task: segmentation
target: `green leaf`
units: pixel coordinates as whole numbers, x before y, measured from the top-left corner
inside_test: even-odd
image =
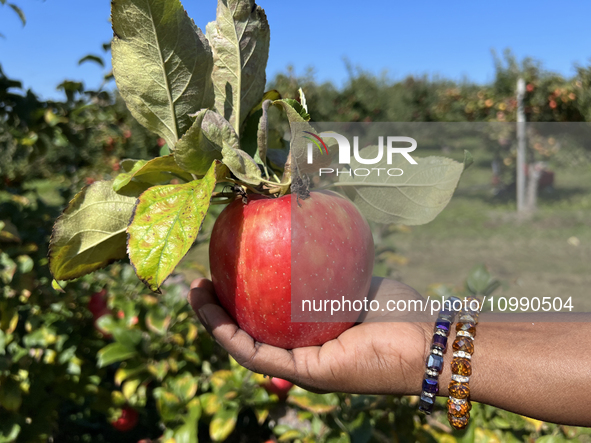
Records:
[[[27,25],[26,24],[26,18],[24,13],[17,5],[10,3],[8,5],[19,17],[23,26]]]
[[[408,225],[420,225],[430,222],[442,211],[449,202],[457,186],[463,171],[463,164],[447,158],[438,157],[416,158],[417,164],[412,166],[402,155],[392,155],[392,165],[386,164],[386,154],[383,161],[371,166],[371,173],[367,176],[340,174],[338,186],[342,187],[364,215],[370,220],[380,223],[398,223]],[[370,146],[360,151],[361,158],[376,158],[378,153],[378,146]],[[369,165],[360,164],[356,159],[352,159],[349,169],[365,168]],[[386,171],[395,168],[403,169],[403,174],[399,176],[389,175]],[[400,173],[396,170],[393,174]]]
[[[169,181],[174,177],[178,177],[186,181],[191,181],[193,177],[175,162],[174,154],[155,158],[149,161],[141,160],[135,162],[129,171],[120,174],[114,179],[113,188],[115,191],[119,191],[134,180],[153,185],[165,183]]]
[[[203,409],[206,415],[214,415],[223,405],[223,399],[218,396],[217,394],[208,392],[200,395],[199,399]]]
[[[201,31],[187,15],[179,0],[117,0],[112,3],[112,17],[114,36],[112,44],[113,72],[120,92],[132,114],[141,124],[163,137],[169,147],[173,148],[180,137],[188,130],[192,123],[190,115],[213,105],[213,86],[211,82],[213,59],[207,40]]]
[[[121,366],[116,372],[114,378],[115,382],[118,386],[122,384],[127,379],[140,374],[145,371],[146,371],[146,367],[144,363],[135,362],[130,364],[129,363],[124,366]]]
[[[19,233],[15,225],[11,221],[7,220],[2,220],[0,223],[0,242],[14,242],[18,243],[22,241],[21,240]]]
[[[175,149],[174,157],[179,165],[187,171],[199,175],[204,175],[214,160],[222,158],[222,149],[223,145],[222,132],[218,126],[218,119],[215,112],[203,109],[197,113],[196,118],[191,127],[178,142]]]
[[[20,425],[15,423],[11,425],[9,423],[5,423],[11,428],[6,427],[7,432],[4,432],[4,428],[0,432],[0,443],[11,443],[15,442],[17,438],[20,433],[21,429]]]
[[[78,61],[78,65],[80,65],[86,62],[90,61],[96,63],[102,67],[105,67],[103,59],[99,56],[98,56],[90,54],[83,57]]]
[[[256,185],[260,183],[261,175],[259,167],[247,153],[241,150],[238,138],[230,123],[219,114],[212,111],[206,111],[201,122],[201,131],[197,130],[186,138],[186,145],[183,141],[179,142],[179,154],[174,153],[178,163],[191,172],[201,170],[203,159],[198,152],[198,145],[191,145],[197,141],[201,137],[199,146],[206,145],[208,150],[213,149],[221,153],[224,163],[232,172],[237,177],[244,182]],[[197,135],[199,131],[202,135]]]
[[[184,418],[185,423],[175,431],[174,435],[175,443],[196,443],[198,440],[198,427],[199,419],[201,416],[201,407],[199,401],[196,399],[187,405],[188,412]]]
[[[136,355],[136,351],[127,347],[120,343],[111,343],[98,351],[97,358],[97,367],[103,367],[113,363],[122,361],[130,358]]]
[[[50,270],[56,280],[70,280],[92,272],[105,266],[114,261],[126,258],[126,230],[137,199],[133,196],[122,195],[113,191],[113,181],[98,181],[85,188],[73,198],[63,213],[57,220],[54,226],[50,243],[49,260]]]
[[[122,392],[125,398],[129,401],[133,395],[137,392],[137,390],[140,385],[142,380],[138,378],[134,378],[136,379],[131,379],[125,382],[122,387]]]
[[[101,330],[113,335],[115,341],[130,349],[134,349],[140,342],[142,337],[142,332],[138,329],[130,329],[126,327],[124,323],[114,319],[113,315],[103,315],[96,321]]]
[[[211,198],[216,182],[216,171],[221,169],[218,162],[214,162],[203,179],[180,185],[169,185],[152,187],[140,196],[128,228],[128,244],[129,256],[138,276],[152,291],[158,291],[160,286],[171,273],[195,241],[209,207]]]
[[[308,121],[310,120],[310,116],[307,111],[307,110],[301,103],[294,99],[291,99],[287,98],[282,101],[292,107],[295,112],[301,117],[303,121]]]
[[[11,379],[6,379],[0,387],[0,406],[4,407],[7,411],[18,411],[22,403],[22,393],[18,383]]]
[[[166,421],[171,420],[175,420],[177,417],[178,411],[182,408],[182,404],[180,400],[176,395],[162,387],[154,388],[153,394],[157,401],[156,400],[157,407],[161,415],[162,419]]]
[[[188,372],[184,372],[184,373],[176,377],[167,379],[167,383],[170,387],[171,391],[177,395],[181,400],[181,401],[186,402],[192,399],[195,395],[197,391],[198,385],[198,379],[194,377]]]
[[[148,329],[160,335],[164,335],[167,331],[171,321],[171,317],[163,307],[159,305],[155,305],[147,314],[146,317],[146,325]]]
[[[259,122],[259,126],[257,132],[257,149],[255,157],[255,161],[263,167],[268,181],[269,175],[266,166],[266,157],[268,145],[268,134],[269,130],[268,123],[268,108],[272,103],[269,99],[263,103],[262,108],[262,114]]]
[[[267,100],[275,101],[281,99],[281,96],[278,91],[274,90],[266,91],[260,102],[254,107],[250,111],[244,123],[241,135],[240,142],[241,149],[248,153],[249,155],[254,156],[257,151],[257,145],[258,129],[260,125],[260,121],[262,114],[262,104]]]
[[[236,425],[238,410],[239,409],[230,407],[222,409],[215,413],[210,424],[210,436],[213,441],[224,441],[232,432]]]
[[[242,124],[253,106],[260,102],[266,82],[266,77],[265,73],[269,50],[270,32],[266,16],[262,8],[255,4],[255,0],[218,0],[216,21],[208,24],[206,29],[208,38],[212,48],[214,64],[212,75],[215,98],[215,109],[229,121],[236,133],[240,136]]]
[[[307,146],[309,142],[308,136],[304,131],[317,134],[314,128],[308,123],[303,115],[307,115],[301,105],[296,101],[292,99],[281,99],[273,102],[273,105],[283,109],[290,124],[291,133],[290,148],[292,166],[291,174],[294,175],[296,171],[299,175],[318,171],[318,168],[329,166],[332,161],[332,155],[327,155],[317,149],[313,149],[313,164],[307,164]],[[332,154],[334,150],[331,145],[337,143],[332,139],[325,141],[329,154]]]
[[[488,270],[485,265],[481,264],[473,268],[466,280],[466,286],[471,293],[475,295],[489,295],[500,286],[500,282],[494,278]]]
[[[22,274],[25,274],[32,271],[34,267],[34,261],[27,255],[21,255],[16,258],[16,262],[18,267],[18,271]]]
[[[317,394],[306,391],[302,389],[295,389],[290,392],[288,399],[288,402],[296,405],[303,409],[304,409],[316,414],[327,413],[336,409],[339,403],[339,397],[335,394]]]
[[[469,151],[465,150],[464,151],[464,156],[463,163],[464,167],[463,169],[464,171],[470,167],[473,164],[474,160],[472,155]]]

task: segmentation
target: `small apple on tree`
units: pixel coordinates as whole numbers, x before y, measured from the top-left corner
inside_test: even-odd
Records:
[[[108,305],[107,291],[103,288],[101,291],[92,294],[88,303],[88,310],[93,314],[94,327],[107,339],[113,337],[109,333],[100,328],[97,322],[103,316],[112,314],[112,312]]]
[[[123,432],[129,431],[135,428],[139,420],[139,415],[137,411],[129,406],[126,406],[121,409],[121,413],[119,417],[114,421],[110,424],[116,429]]]
[[[210,244],[212,278],[221,302],[241,326],[259,340],[288,348],[324,342],[337,336],[355,321],[319,322],[291,322],[292,297],[301,297],[303,289],[297,284],[314,287],[313,296],[328,297],[362,298],[367,294],[373,266],[373,241],[366,219],[384,223],[422,224],[432,220],[448,202],[470,157],[463,164],[439,157],[418,158],[411,178],[401,177],[373,183],[342,179],[333,187],[346,190],[345,194],[310,189],[309,170],[305,168],[307,141],[301,136],[303,132],[317,136],[302,90],[297,98],[281,97],[277,91],[265,90],[270,31],[265,11],[252,0],[218,0],[216,20],[207,25],[205,35],[186,14],[179,0],[112,1],[113,46],[113,72],[120,94],[138,122],[157,134],[173,153],[148,160],[122,159],[118,176],[114,180],[96,181],[81,189],[55,223],[49,252],[50,268],[56,282],[75,279],[118,260],[129,259],[139,278],[155,293],[195,242],[205,217],[212,205],[228,205],[216,223]],[[280,146],[270,134],[268,111],[276,107],[291,126],[289,147]],[[331,156],[315,150],[311,158],[316,167],[331,161]],[[324,282],[312,263],[332,276]],[[387,202],[388,210],[376,213],[376,209]],[[350,247],[337,250],[337,241]],[[318,220],[308,228],[305,219]],[[319,224],[326,216],[330,223]]]
[[[293,383],[283,379],[272,377],[266,382],[263,386],[267,392],[277,395],[282,402],[287,398],[289,392],[293,386]]]

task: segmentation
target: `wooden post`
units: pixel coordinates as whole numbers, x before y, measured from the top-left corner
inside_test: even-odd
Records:
[[[524,212],[526,209],[525,193],[526,187],[526,146],[525,123],[525,116],[523,102],[525,91],[525,82],[523,78],[519,78],[517,85],[517,138],[518,142],[517,155],[517,171],[516,175],[517,209],[518,212]]]

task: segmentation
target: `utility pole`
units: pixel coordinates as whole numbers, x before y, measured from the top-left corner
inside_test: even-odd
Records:
[[[526,210],[525,192],[526,186],[526,179],[525,175],[526,171],[526,145],[525,122],[525,115],[523,103],[525,92],[525,82],[523,78],[519,78],[517,84],[517,138],[518,142],[517,155],[517,165],[516,184],[517,210],[520,214]]]

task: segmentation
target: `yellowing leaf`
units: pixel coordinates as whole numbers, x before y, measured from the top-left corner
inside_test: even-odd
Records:
[[[196,238],[209,207],[211,198],[216,182],[216,167],[217,163],[213,163],[203,179],[180,185],[169,185],[152,187],[140,196],[128,229],[128,246],[129,256],[138,276],[152,290],[158,292],[160,286],[171,273],[193,244]]]
[[[222,441],[226,439],[234,429],[236,425],[238,410],[233,408],[222,409],[215,413],[210,424],[210,436],[213,441]]]
[[[157,157],[149,161],[141,160],[136,162],[130,171],[119,174],[115,179],[113,185],[114,190],[118,191],[130,183],[133,179],[153,185],[160,184],[170,181],[173,177],[179,177],[186,181],[191,181],[193,177],[177,164],[172,154],[167,156]]]
[[[54,226],[50,243],[49,260],[50,270],[56,280],[68,280],[76,278],[101,268],[114,261],[126,258],[126,230],[136,202],[136,197],[118,194],[112,189],[113,181],[98,181],[85,188],[73,198],[64,212],[57,220]]]

